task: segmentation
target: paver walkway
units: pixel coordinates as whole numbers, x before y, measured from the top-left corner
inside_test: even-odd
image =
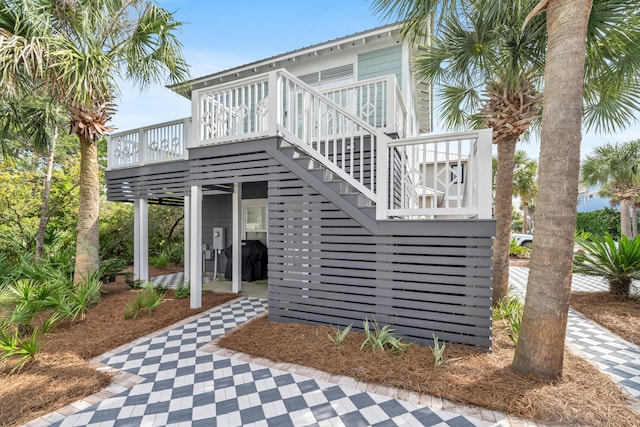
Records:
[[[493,421],[486,421],[466,415],[431,408],[419,403],[415,395],[412,402],[362,390],[355,381],[347,378],[349,385],[343,385],[344,378],[336,383],[241,360],[237,357],[207,352],[203,346],[231,329],[265,311],[267,300],[250,297],[238,300],[200,315],[191,321],[113,354],[107,354],[101,362],[107,366],[130,373],[130,387],[115,388],[112,396],[93,404],[86,403],[81,411],[73,413],[69,408],[53,413],[29,425],[80,426],[312,426],[479,426],[489,426],[506,417],[485,410],[485,416]],[[75,408],[84,406],[76,403]]]
[[[567,328],[566,343],[596,365],[604,372],[610,375],[615,382],[625,391],[635,398],[640,398],[640,348],[616,335],[601,326],[570,309]],[[572,282],[572,291],[608,291],[608,284],[601,278],[578,275],[574,275]],[[525,293],[529,269],[525,267],[510,267],[510,284],[512,291],[523,297]]]
[[[237,300],[199,315],[104,355],[100,363],[124,376],[119,383],[102,392],[32,422],[28,426],[199,426],[397,426],[535,426],[533,422],[518,420],[493,411],[456,405],[449,402],[379,386],[360,384],[351,378],[330,376],[310,369],[254,359],[211,347],[210,342],[240,324],[266,311],[267,300],[250,297]],[[591,360],[634,397],[640,396],[640,349],[570,310],[567,338],[568,344]],[[526,286],[528,267],[510,267],[511,291],[523,296]],[[606,283],[596,278],[574,276],[573,289],[595,291],[608,289]]]

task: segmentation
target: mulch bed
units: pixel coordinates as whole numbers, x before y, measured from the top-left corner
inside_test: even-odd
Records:
[[[134,297],[135,293],[125,282],[123,277],[118,277],[116,282],[103,285],[104,294],[98,304],[91,308],[84,321],[78,320],[61,324],[46,336],[45,346],[38,355],[36,361],[25,366],[19,374],[8,375],[11,365],[0,367],[0,426],[12,426],[22,424],[103,389],[110,383],[111,378],[88,364],[87,360],[167,326],[238,297],[234,294],[209,292],[202,295],[202,309],[193,310],[189,308],[189,299],[177,299],[173,291],[166,293],[165,302],[151,314],[144,313],[134,320],[124,320],[125,304]],[[165,269],[158,271],[152,269],[151,274],[165,274],[177,269]]]
[[[334,374],[349,376],[363,382],[381,384],[444,398],[453,401],[487,408],[545,423],[559,423],[563,425],[606,426],[640,426],[640,416],[628,406],[628,400],[613,382],[589,363],[566,352],[563,380],[552,382],[534,376],[520,377],[511,368],[514,346],[506,335],[502,322],[494,322],[493,352],[489,354],[462,346],[447,345],[445,357],[463,359],[435,368],[433,354],[429,347],[413,345],[400,357],[387,352],[373,352],[368,348],[359,350],[365,335],[351,331],[342,347],[337,347],[326,335],[333,332],[329,327],[270,322],[265,318],[258,318],[219,340],[218,345],[232,350],[267,358],[274,361],[301,364]]]
[[[616,296],[606,292],[573,292],[571,295],[571,307],[586,317],[602,325],[620,336],[626,340],[640,346],[640,300],[638,296],[632,297]]]

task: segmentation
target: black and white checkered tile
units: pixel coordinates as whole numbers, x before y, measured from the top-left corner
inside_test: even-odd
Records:
[[[55,425],[66,426],[140,426],[279,426],[487,426],[491,423],[390,398],[238,360],[198,351],[199,347],[266,309],[266,300],[246,297],[203,316],[192,322],[150,339],[105,360],[105,364],[140,376],[146,379],[122,393],[66,418]]]
[[[184,272],[179,272],[150,278],[150,281],[156,286],[169,287],[167,288],[173,289],[177,288],[177,287],[186,283]]]
[[[619,386],[636,398],[640,398],[640,347],[625,341],[594,322],[585,318],[573,310],[569,310],[567,330],[567,343],[580,352],[587,358],[594,363],[604,372],[608,373]],[[572,289],[578,291],[608,291],[608,284],[599,278],[577,275],[573,275]],[[510,287],[513,292],[523,297],[525,293],[529,268],[517,267],[510,267]]]

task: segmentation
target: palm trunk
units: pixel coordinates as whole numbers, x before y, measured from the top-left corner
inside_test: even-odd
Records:
[[[509,250],[511,234],[512,214],[513,178],[514,174],[514,161],[516,141],[503,141],[498,144],[495,199],[495,211],[494,216],[496,220],[496,234],[493,245],[493,300],[494,304],[498,303],[507,293],[508,289],[509,271]]]
[[[523,202],[523,225],[522,230],[523,228],[523,233],[526,234],[528,233],[529,224],[528,223],[528,202],[524,201],[526,202]]]
[[[562,372],[572,273],[572,266],[580,158],[583,83],[586,48],[586,33],[593,0],[548,0],[547,16],[548,44],[544,79],[545,83],[539,170],[539,193],[536,215],[536,237],[530,263],[530,270],[520,335],[513,362],[513,368],[521,374],[536,374],[549,378],[561,377]]]
[[[79,204],[74,279],[74,283],[78,283],[87,279],[90,273],[96,271],[99,267],[99,231],[98,227],[99,205],[99,182],[97,148],[97,143],[79,135],[81,150]]]
[[[630,205],[632,204],[630,200],[626,199],[620,199],[621,221],[621,233],[629,238],[633,238],[633,233],[631,227]]]
[[[638,234],[638,215],[637,217],[638,210],[638,206],[636,203],[632,203],[631,206],[631,217],[632,237],[634,237],[635,238]]]
[[[41,259],[43,254],[44,241],[46,228],[48,221],[48,211],[50,194],[51,184],[57,137],[57,128],[55,128],[53,132],[48,159],[47,168],[44,184],[42,199],[41,212],[36,240],[35,259],[37,261]]]

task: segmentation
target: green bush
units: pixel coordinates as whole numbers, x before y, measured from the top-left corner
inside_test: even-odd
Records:
[[[102,261],[100,266],[100,270],[101,274],[100,280],[108,283],[115,281],[116,277],[117,276],[123,273],[124,269],[127,267],[127,263],[123,259],[113,258],[111,259],[107,259]]]
[[[581,249],[574,256],[574,272],[587,275],[602,277],[608,281],[610,292],[615,295],[629,295],[630,286],[633,280],[640,280],[640,235],[631,240],[623,234],[618,242],[606,232],[604,236],[593,235],[585,239],[580,239],[576,241]]]
[[[530,248],[523,246],[518,245],[516,239],[512,238],[510,242],[510,246],[509,251],[511,256],[525,257],[529,256],[531,251]]]
[[[360,350],[369,345],[373,351],[382,351],[389,350],[395,353],[400,354],[404,353],[411,343],[404,343],[401,339],[388,324],[380,328],[375,318],[371,324],[366,318],[363,323],[364,333],[366,338],[361,345]]]
[[[517,345],[519,339],[521,328],[521,324],[524,307],[522,301],[516,297],[505,297],[496,304],[493,308],[492,313],[492,319],[495,320],[507,318],[509,322],[509,331],[508,335],[514,345]]]
[[[175,290],[176,297],[179,299],[184,299],[189,297],[190,295],[190,286],[187,282],[187,284],[182,284],[178,286]]]
[[[589,212],[581,212],[577,214],[576,229],[577,232],[586,232],[596,236],[604,236],[607,232],[615,239],[620,238],[620,212],[614,209],[608,207],[600,210]]]
[[[163,268],[168,266],[170,261],[169,254],[165,252],[163,252],[155,256],[150,257],[149,260],[149,264],[154,267],[157,268]]]
[[[181,207],[157,205],[149,205],[148,218],[149,230],[155,230],[149,234],[148,248],[150,257],[162,256],[168,258],[167,263],[182,264],[182,257],[180,253],[184,240],[183,211]],[[101,257],[106,258],[120,258],[129,263],[133,261],[133,237],[134,219],[133,206],[121,203],[109,202],[102,207],[100,222],[100,239]]]
[[[138,291],[136,296],[133,301],[128,301],[124,314],[126,320],[135,319],[141,312],[146,310],[148,313],[152,313],[154,309],[164,302],[164,292],[160,292],[154,288],[152,283],[148,283],[142,290]]]

